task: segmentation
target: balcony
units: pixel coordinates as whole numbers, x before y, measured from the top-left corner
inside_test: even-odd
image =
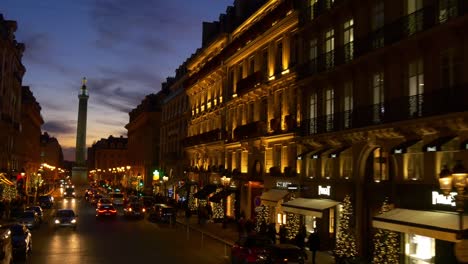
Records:
[[[237,83],[237,95],[240,96],[254,89],[259,85],[265,82],[266,78],[264,73],[260,71],[258,71],[254,73],[243,79],[238,82]]]
[[[300,127],[300,134],[304,136],[332,132],[355,128],[360,128],[375,125],[396,122],[425,117],[429,117],[457,112],[463,112],[468,110],[468,105],[465,103],[468,99],[468,84],[459,86],[441,89],[426,93],[417,95],[400,97],[381,104],[376,104],[359,107],[352,110],[335,113],[331,115],[325,115],[314,118],[303,120]]]
[[[262,121],[258,121],[237,127],[234,131],[234,140],[238,141],[239,140],[253,138],[260,137],[266,134],[266,127],[264,122]]]
[[[225,131],[224,131],[220,129],[216,129],[208,132],[193,136],[185,138],[183,142],[184,147],[187,147],[196,145],[200,144],[204,144],[221,140],[224,140],[226,135]]]

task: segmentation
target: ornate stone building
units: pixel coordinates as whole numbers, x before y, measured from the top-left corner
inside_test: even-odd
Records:
[[[21,127],[21,107],[22,79],[25,72],[25,68],[22,63],[22,56],[25,49],[24,44],[17,42],[14,34],[17,29],[17,21],[5,20],[0,13],[0,168],[2,172],[10,173],[20,170],[19,155],[15,152],[16,136],[20,131]]]

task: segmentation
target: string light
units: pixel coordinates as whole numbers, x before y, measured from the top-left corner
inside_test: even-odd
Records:
[[[399,237],[397,232],[381,229],[377,229],[373,239],[374,244],[373,261],[374,263],[378,263],[399,264],[399,247],[400,249],[398,237]],[[386,198],[383,204],[379,213],[381,214],[387,212],[391,210],[390,206],[388,202],[388,198]]]
[[[300,219],[299,215],[291,213],[287,213],[287,218],[286,229],[288,230],[287,235],[287,239],[292,240],[294,239],[296,235],[299,231],[300,225]]]
[[[336,239],[336,244],[334,252],[337,257],[342,258],[351,258],[357,256],[356,238],[353,231],[350,227],[350,221],[353,214],[353,210],[351,202],[349,195],[346,195],[343,202],[343,206],[338,224],[338,233]]]

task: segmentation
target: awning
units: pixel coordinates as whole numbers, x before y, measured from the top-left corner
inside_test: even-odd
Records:
[[[331,149],[327,147],[324,148],[320,149],[312,153],[311,156],[312,159],[319,159],[322,154],[327,151]]]
[[[344,147],[340,147],[334,150],[330,153],[329,154],[328,156],[331,158],[337,158],[340,154],[342,152],[350,148],[350,146],[342,146]]]
[[[283,199],[288,193],[288,191],[286,190],[275,189],[271,189],[267,191],[262,193],[261,197],[260,197],[262,204],[270,206],[277,206],[279,201]]]
[[[406,140],[408,141],[403,142],[396,146],[391,149],[391,153],[394,154],[400,154],[407,153],[407,149],[412,146],[416,144],[422,140],[418,138],[419,139]]]
[[[443,137],[440,137],[425,145],[424,144],[423,151],[424,152],[429,152],[440,151],[442,146],[454,138],[456,137],[454,136],[447,136]]]
[[[0,182],[8,185],[13,186],[14,184],[14,183],[7,179],[5,176],[1,175],[0,178]]]
[[[426,211],[403,209],[398,208],[374,217],[373,220],[373,227],[411,234],[415,234],[447,241],[456,242],[456,234],[459,230],[459,217],[457,213]],[[468,230],[468,217],[464,215],[463,226]]]
[[[215,193],[214,195],[210,197],[209,201],[212,202],[218,203],[222,200],[226,198],[228,196],[235,192],[235,190],[231,189],[227,188],[229,189],[224,189],[219,192]]]
[[[206,185],[200,190],[198,192],[194,194],[194,197],[200,199],[206,199],[207,196],[216,191],[217,187],[217,186],[213,184],[209,184],[207,185]]]
[[[304,215],[322,218],[322,214],[323,210],[333,207],[339,204],[339,202],[333,200],[323,199],[296,198],[287,202],[282,204],[282,208],[284,212],[286,212]]]

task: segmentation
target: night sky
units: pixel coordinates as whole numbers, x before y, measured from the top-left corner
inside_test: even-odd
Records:
[[[90,98],[88,102],[87,146],[102,138],[106,138],[110,135],[127,137],[127,131],[124,127],[129,121],[128,113],[139,104],[145,95],[158,92],[166,78],[175,75],[175,70],[201,46],[202,21],[218,21],[220,13],[225,13],[227,7],[233,4],[233,0],[40,0],[1,0],[0,12],[6,20],[15,20],[18,24],[16,40],[25,44],[26,50],[23,57],[26,73],[23,79],[23,85],[29,86],[42,108],[41,113],[45,121],[42,130],[57,138],[62,146],[66,160],[74,160],[74,151],[78,102],[78,95],[82,78],[86,76]]]

